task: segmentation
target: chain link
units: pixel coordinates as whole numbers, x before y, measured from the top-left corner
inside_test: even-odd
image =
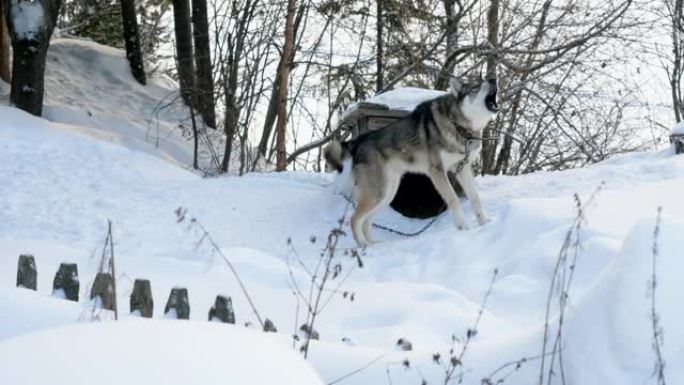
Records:
[[[468,163],[469,161],[470,153],[471,149],[471,145],[474,140],[475,139],[467,139],[464,148],[465,146],[465,155],[463,159],[458,162],[454,171],[454,174],[457,175],[461,172]]]
[[[438,220],[441,215],[441,213],[436,215],[424,226],[420,229],[414,232],[405,232],[386,226],[374,223],[373,222],[372,227],[376,228],[395,234],[405,237],[414,237],[419,235],[426,231],[430,227]],[[355,208],[356,208],[355,202],[350,198],[344,194],[340,194],[341,196]],[[446,204],[442,206],[442,212],[446,209]]]

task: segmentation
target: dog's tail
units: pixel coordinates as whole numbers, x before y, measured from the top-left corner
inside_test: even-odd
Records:
[[[330,168],[335,170],[340,174],[343,170],[343,164],[346,159],[350,156],[350,142],[342,142],[338,140],[334,139],[329,145],[325,147],[324,152],[324,156],[327,164]]]

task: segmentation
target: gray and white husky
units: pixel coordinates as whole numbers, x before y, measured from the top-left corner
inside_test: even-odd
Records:
[[[498,110],[496,80],[461,81],[455,78],[451,82],[451,92],[418,105],[409,116],[382,128],[360,135],[356,139],[344,142],[334,141],[324,150],[326,160],[329,166],[341,172],[346,159],[351,159],[352,174],[354,181],[353,191],[356,208],[351,218],[351,225],[354,238],[359,246],[365,246],[374,242],[370,233],[372,215],[389,204],[395,195],[403,174],[409,172],[427,175],[451,211],[457,228],[468,229],[458,197],[448,179],[447,171],[453,170],[474,210],[480,226],[488,221],[477,192],[470,162],[479,155],[482,143],[482,131],[489,122],[494,119]]]

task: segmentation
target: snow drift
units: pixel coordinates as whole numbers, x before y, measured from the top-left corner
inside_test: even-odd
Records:
[[[209,323],[130,320],[118,323],[95,323],[64,327],[18,337],[0,344],[0,359],[3,369],[0,375],[1,383],[14,385],[57,384],[85,385],[94,383],[103,384],[223,384],[259,385],[268,384],[297,385],[323,385],[314,369],[285,344],[272,335]]]

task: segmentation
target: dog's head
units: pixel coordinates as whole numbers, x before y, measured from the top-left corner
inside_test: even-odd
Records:
[[[452,78],[451,83],[451,92],[456,96],[462,113],[470,122],[475,130],[482,130],[489,122],[495,118],[498,111],[497,96],[497,84],[496,79],[483,80],[479,79],[464,81],[457,78]]]

